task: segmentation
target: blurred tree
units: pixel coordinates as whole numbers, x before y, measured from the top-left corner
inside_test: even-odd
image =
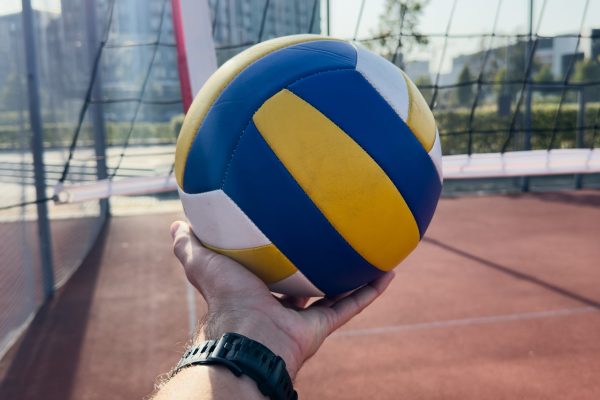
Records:
[[[600,63],[591,59],[585,59],[576,63],[572,82],[583,83],[595,82],[596,83],[600,82]],[[586,88],[586,97],[587,101],[600,101],[600,85],[596,84]]]
[[[507,79],[507,72],[506,68],[500,68],[495,72],[494,77],[494,81],[498,84],[494,85],[494,89],[495,93],[499,96],[508,92],[506,81]]]
[[[430,100],[432,95],[432,88],[431,90],[432,83],[431,79],[429,75],[423,75],[419,77],[415,80],[415,84],[419,89],[426,101],[429,103]]]
[[[386,0],[383,11],[379,18],[379,23],[377,29],[371,33],[378,39],[364,44],[369,48],[378,52],[388,59],[401,67],[403,62],[403,55],[415,45],[421,45],[429,43],[427,38],[419,33],[418,28],[419,20],[425,7],[429,0]]]
[[[510,85],[506,83],[507,77],[507,72],[506,68],[502,68],[497,70],[494,76],[494,81],[500,84],[494,85],[494,90],[496,93],[497,115],[504,116],[510,115],[512,98]]]
[[[547,64],[541,66],[541,68],[533,75],[532,80],[537,83],[539,82],[542,83],[554,82],[555,78],[551,70],[551,66]],[[538,94],[545,98],[549,95],[549,91],[542,91]]]
[[[542,67],[533,75],[533,81],[536,82],[551,82],[555,81],[555,77],[552,73],[550,65],[545,64],[547,65],[540,66]]]
[[[528,50],[528,45],[526,41],[519,40],[515,43],[506,46],[502,49],[503,57],[506,61],[502,63],[498,62],[489,64],[488,72],[497,83],[494,87],[494,91],[496,95],[498,115],[508,115],[511,111],[512,102],[516,99],[517,95],[523,86],[522,81],[526,79],[526,71],[530,56]],[[545,77],[539,75],[543,68],[538,60],[535,56],[532,61],[531,72],[531,76],[534,81],[539,77]],[[547,74],[547,72],[542,73]]]
[[[469,106],[473,100],[473,89],[474,89],[472,84],[466,84],[467,82],[471,82],[473,79],[468,65],[464,65],[464,66],[459,75],[457,83],[462,85],[458,87],[456,92],[457,102],[459,106]]]

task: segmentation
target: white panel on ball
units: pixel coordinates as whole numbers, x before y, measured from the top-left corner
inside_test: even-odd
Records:
[[[438,130],[436,128],[436,134],[434,143],[431,149],[428,153],[432,160],[435,166],[439,177],[442,182],[443,180],[442,155],[440,135]]]
[[[294,296],[298,296],[321,297],[325,294],[316,288],[299,270],[292,275],[280,281],[268,285],[270,290],[277,293],[283,293]]]
[[[210,246],[223,249],[242,249],[267,245],[272,243],[223,190],[218,190],[196,194],[188,194],[179,189],[179,193],[184,209],[196,236],[204,243]]]
[[[356,70],[362,74],[404,121],[407,121],[409,108],[409,103],[408,90],[406,86],[406,81],[399,68],[384,58],[366,49],[360,45],[355,44],[357,55],[357,59]]]

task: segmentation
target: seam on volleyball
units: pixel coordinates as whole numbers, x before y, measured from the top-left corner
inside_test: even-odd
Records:
[[[414,106],[415,101],[413,97],[413,92],[411,89],[411,84],[412,82],[408,76],[405,72],[401,70],[406,85],[409,102],[409,106],[407,115],[407,119],[406,123],[409,128],[415,137],[421,142],[418,137],[412,130],[409,124],[410,122],[412,113]],[[428,150],[422,143],[421,145],[428,154],[432,149],[435,142],[435,136],[431,146]],[[437,132],[437,125],[434,117],[434,124],[436,127]],[[430,111],[433,118],[433,113],[430,109]]]
[[[272,283],[268,285],[269,289],[273,285],[279,284],[283,282],[285,280],[291,278],[295,275],[299,275],[302,277],[299,279],[304,279],[313,288],[308,288],[310,289],[314,288],[316,290],[312,292],[315,294],[313,295],[319,297],[324,296],[326,295],[324,291],[320,289],[311,281],[298,269],[295,273],[281,280]]]
[[[233,253],[237,253],[241,252],[248,251],[260,250],[271,246],[281,254],[289,263],[294,269],[294,272],[284,278],[277,281],[271,283],[276,283],[282,281],[280,280],[286,279],[290,277],[296,273],[301,272],[292,261],[277,247],[274,243],[270,242],[271,243],[259,246],[242,248],[236,249],[228,249],[217,246],[210,245],[202,242],[202,245],[214,251],[224,251]],[[302,274],[305,278],[309,282],[316,288],[316,286]]]
[[[440,157],[442,154],[441,142],[441,138],[439,135],[439,131],[437,127],[436,128],[436,132],[433,144],[431,149],[427,153],[434,165],[436,171],[441,183],[443,184],[444,179],[443,178],[443,163],[441,158],[440,161],[440,169],[438,169],[436,163],[433,158],[432,152],[435,147],[436,142],[439,142],[438,145],[440,148]]]
[[[429,151],[422,145],[410,126],[409,126],[408,122],[403,119],[390,103],[389,101],[360,70],[356,70],[359,74],[375,91],[385,102],[388,107],[398,116],[417,141],[431,163],[431,167],[435,170],[437,176],[440,177],[440,175],[431,156],[430,152],[433,148],[436,139],[434,136],[434,141]],[[292,91],[294,90],[287,88],[297,96],[309,104],[323,115],[341,130],[361,148],[384,172],[388,175],[384,168],[379,163],[369,152],[333,121],[319,110],[313,105],[294,92]],[[401,70],[407,89],[407,96],[409,100],[409,116],[410,114],[410,108],[412,108],[412,98],[410,89],[409,89],[406,75]],[[393,181],[392,182],[396,189],[400,194],[404,200],[416,223],[416,218],[412,209],[402,194],[402,193]],[[329,70],[324,72],[330,72]],[[420,229],[419,232],[421,234]],[[437,133],[437,126],[436,131]]]
[[[323,116],[337,128],[341,131],[361,149],[373,162],[380,169],[383,174],[390,182],[408,209],[419,234],[419,239],[421,236],[421,232],[413,211],[408,204],[406,200],[394,182],[385,171],[367,150],[363,147],[351,136],[337,124],[324,114],[317,108],[289,89],[296,97],[297,97],[315,110]],[[333,222],[329,220],[323,211],[313,200],[300,184],[296,182],[302,190],[323,216],[348,245],[368,263],[379,270],[384,272],[386,271],[374,265],[355,249],[340,232]],[[286,170],[287,168],[275,153],[276,157]],[[296,181],[292,173],[288,171],[292,178]],[[265,139],[270,148],[269,141]]]
[[[354,67],[348,67],[344,68],[339,68],[323,70],[304,76],[295,80],[283,87],[277,92],[273,95],[268,98],[256,109],[250,118],[248,122],[238,137],[235,144],[225,169],[222,180],[221,179],[220,189],[223,190],[226,182],[231,163],[232,163],[238,148],[240,144],[241,140],[249,126],[253,121],[254,116],[263,105],[267,101],[280,92],[285,89],[291,91],[290,86],[300,81],[323,73],[339,71],[344,70],[354,70]]]
[[[392,109],[396,115],[408,125],[408,122],[403,120],[405,119],[401,116],[400,112],[395,109],[391,100],[379,90],[375,84],[368,78],[368,76],[358,69],[356,70],[369,84],[385,101]],[[410,94],[407,86],[407,96],[409,99],[409,107],[407,113],[407,121],[410,114]],[[406,80],[405,81],[405,85],[407,85]]]
[[[273,246],[289,263],[295,270],[294,272],[281,280],[285,279],[300,271],[296,265],[277,247],[270,238],[265,235],[262,231],[247,215],[229,195],[221,189],[218,189],[213,191],[196,194],[192,194],[195,196],[199,196],[219,190],[227,197],[227,201],[233,204],[234,207],[240,211],[244,219],[246,219],[269,243],[262,245],[250,247],[231,249],[209,244],[205,241],[200,240],[201,244],[211,250],[219,252],[220,251],[237,252],[257,250]],[[316,285],[305,277],[313,286],[319,290]]]
[[[304,189],[297,181],[274,151],[268,141],[260,134],[260,137],[274,154],[276,160],[286,172],[290,178],[306,197],[329,226],[331,226],[334,231],[341,239],[358,257],[364,261],[366,268],[370,267],[377,272],[383,274],[387,272],[377,267],[370,262],[350,244],[347,240],[336,228],[319,207],[315,204],[313,200]],[[306,274],[302,272],[309,282],[325,294],[325,290],[318,286],[316,282],[307,277]],[[274,242],[272,243],[279,249]],[[290,260],[294,266],[296,265]],[[302,271],[299,268],[298,271]],[[286,256],[285,253],[281,252]]]
[[[356,250],[338,230],[326,216],[320,208],[316,205],[312,199],[300,184],[296,180],[291,174],[283,162],[281,161],[268,142],[261,134],[260,136],[265,142],[271,151],[274,155],[277,161],[284,169],[290,176],[290,177],[302,192],[308,198],[310,202],[324,219],[326,223],[330,225],[343,242],[347,244],[356,254],[359,257],[364,261],[365,265],[370,267],[376,271],[383,274],[383,273],[387,272],[377,267],[367,260],[366,260],[364,256]],[[250,124],[253,122],[253,118],[256,113],[262,106],[262,103],[251,117],[246,126],[238,138],[236,144],[226,168],[226,169],[220,189],[224,191],[226,195],[227,194],[224,190],[224,188],[230,167],[235,155],[236,151],[240,144],[241,140]],[[289,84],[287,87],[283,87],[280,91],[285,89],[290,90],[293,94],[297,96],[303,101],[304,101],[312,107],[315,107],[289,89],[289,86],[303,79],[306,79],[312,76],[324,73],[345,70],[354,70],[354,67],[349,67],[347,68],[339,68],[319,71],[317,72],[298,79]],[[313,285],[319,290],[325,293],[325,291],[321,288],[314,282],[305,275],[309,282]],[[265,235],[269,241],[279,249],[275,243],[269,237]],[[341,130],[341,128],[334,123],[336,127]],[[286,257],[289,261],[289,257],[282,252]],[[412,215],[412,212],[407,204],[407,206]],[[295,264],[290,260],[290,261],[295,267]],[[402,196],[402,200],[406,202]],[[258,226],[256,227],[260,230]],[[332,123],[334,122],[330,120]],[[417,228],[418,231],[418,225]]]
[[[258,248],[266,246],[273,244],[272,240],[265,235],[262,231],[247,215],[231,197],[221,188],[206,192],[191,194],[186,193],[187,195],[192,196],[196,196],[201,197],[202,195],[206,195],[217,191],[221,191],[227,197],[227,201],[231,203],[242,215],[244,219],[260,233],[269,243],[262,245],[243,249],[251,249]],[[217,248],[227,250],[235,250],[233,249],[228,249],[217,246],[209,245]]]
[[[412,111],[414,106],[413,94],[408,81],[407,76],[403,73],[402,72],[403,79],[404,79],[407,91],[407,96],[409,104],[408,103],[407,117],[405,122],[406,124],[412,132],[412,128],[411,130],[409,125],[411,118]],[[428,151],[423,145],[424,150],[428,153]],[[414,136],[414,131],[413,134]]]
[[[246,251],[259,250],[273,245],[273,243],[269,243],[264,245],[258,246],[241,248],[231,249],[226,248],[218,246],[212,245],[202,242],[204,246],[216,251],[216,250],[232,252],[239,252]]]
[[[387,105],[395,114],[399,116],[400,120],[405,124],[408,130],[418,142],[420,146],[423,150],[429,157],[431,159],[433,168],[437,170],[429,154],[432,149],[435,142],[435,136],[431,148],[428,150],[422,145],[419,139],[413,130],[410,126],[408,122],[408,116],[406,121],[402,118],[390,103],[386,97],[378,90],[366,76],[357,70],[361,77],[366,80],[369,84],[375,91],[384,100]],[[413,102],[410,89],[408,87],[408,82],[406,82],[406,77],[403,72],[403,74],[407,87],[407,96],[409,100],[409,116],[412,106],[412,102]],[[364,148],[363,149],[366,153],[370,155]],[[362,146],[358,145],[362,148]],[[380,166],[380,168],[384,168]],[[437,126],[436,131],[437,133]]]
[[[194,130],[195,132],[190,142],[191,143],[186,155],[186,159],[184,163],[184,171],[186,168],[187,162],[190,152],[192,146],[195,141],[198,134],[207,116],[211,111],[214,107],[218,99],[221,95],[231,84],[238,76],[257,62],[267,56],[277,51],[297,45],[310,42],[322,40],[337,40],[335,39],[330,39],[326,38],[316,38],[313,40],[308,40],[276,48],[266,53],[258,58],[254,60],[239,71],[218,91],[216,96],[212,103],[205,113],[202,117],[198,125]],[[185,171],[182,178],[182,186],[185,186]]]
[[[329,220],[304,189],[296,180],[284,164],[273,150],[267,140],[261,135],[259,130],[259,138],[264,141],[267,146],[273,154],[275,159],[288,175],[294,183],[306,197],[329,226],[331,226],[334,231],[341,239],[359,258],[363,260],[365,268],[370,268],[378,273],[383,274],[387,272],[375,266],[370,262],[349,243],[343,235],[341,235],[334,225]],[[301,272],[311,284],[323,293],[327,292],[305,274],[306,272]],[[283,251],[279,250],[297,269],[299,271],[301,271],[296,265]],[[279,249],[276,243],[272,241],[269,237],[265,235],[271,241],[273,245]]]
[[[422,237],[416,217],[414,212],[411,207],[406,200],[400,190],[389,176],[386,171],[372,155],[351,136],[343,129],[315,106],[296,93],[288,86],[287,89],[300,99],[309,105],[323,116],[341,131],[351,140],[377,165],[392,184],[404,202],[412,217],[417,227],[417,231],[419,232],[419,236]],[[384,99],[387,105],[405,124],[410,132],[414,135],[414,134],[406,122],[402,119],[385,98],[373,86],[370,81],[360,74],[369,84],[370,86],[374,88],[379,95]],[[431,157],[423,147],[423,150],[430,161],[431,161],[433,170],[436,170],[436,175],[440,176],[439,175]],[[343,236],[341,234],[332,222],[330,223],[342,238]],[[320,73],[335,72],[343,69],[335,69],[337,70],[323,71]],[[359,254],[357,250],[349,243],[346,241],[350,247],[351,247]],[[315,205],[324,216],[327,220],[327,218],[316,204]],[[310,198],[310,197],[305,191],[304,193]],[[299,185],[303,191],[305,190]],[[373,265],[375,268],[379,268]],[[317,75],[316,73],[312,75]],[[418,141],[416,137],[414,138]]]

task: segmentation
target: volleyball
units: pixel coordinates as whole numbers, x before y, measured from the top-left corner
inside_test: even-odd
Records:
[[[384,58],[355,43],[316,35],[293,35],[263,42],[244,51],[223,64],[208,80],[197,95],[184,120],[176,147],[175,172],[180,196],[185,213],[195,234],[204,246],[236,260],[262,279],[272,291],[292,295],[312,296],[337,295],[360,287],[394,268],[416,248],[432,219],[442,188],[441,153],[440,139],[432,112],[418,89],[405,73]]]

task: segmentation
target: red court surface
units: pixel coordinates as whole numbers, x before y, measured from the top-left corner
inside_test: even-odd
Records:
[[[397,276],[382,298],[331,338],[301,372],[296,383],[301,399],[600,399],[600,191],[443,199],[425,240],[397,271]],[[178,215],[157,215],[113,218],[87,260],[51,303],[43,308],[28,331],[0,364],[0,399],[135,399],[149,395],[157,376],[175,364],[184,348],[189,329],[185,278],[171,252],[168,226]]]

